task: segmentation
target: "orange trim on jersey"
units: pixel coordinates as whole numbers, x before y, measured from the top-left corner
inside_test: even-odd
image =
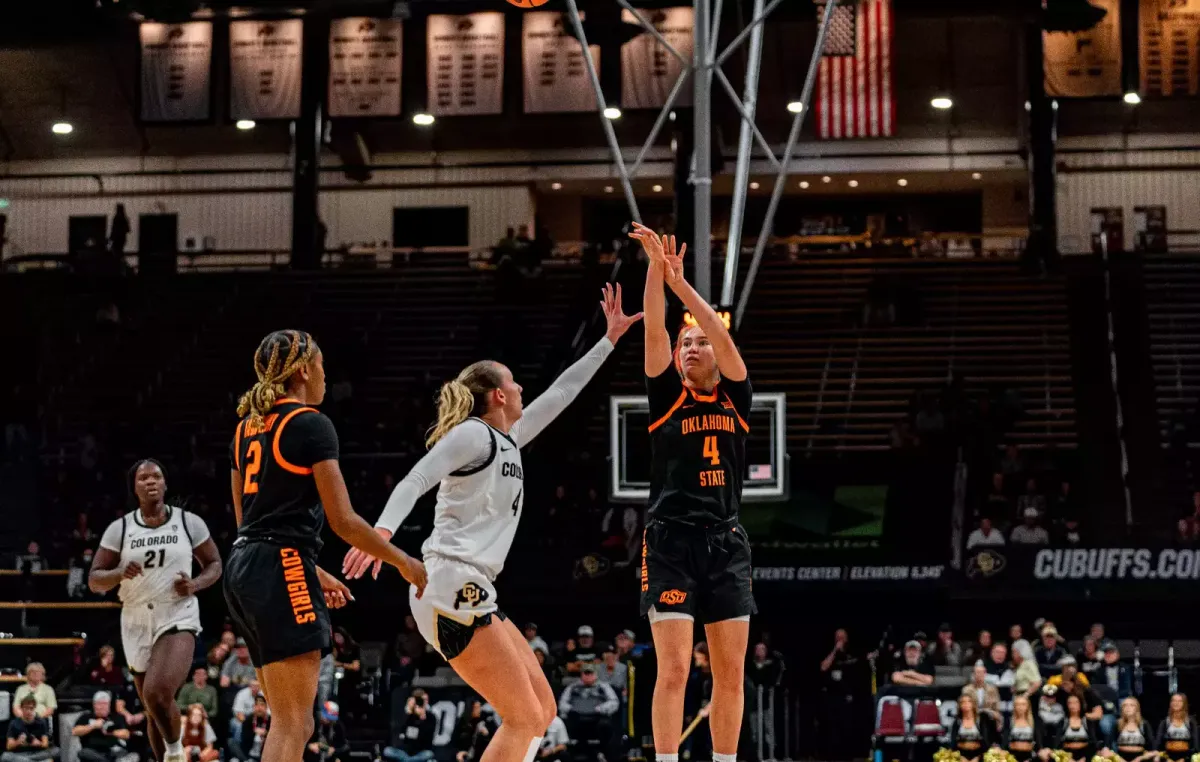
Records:
[[[299,414],[307,412],[318,412],[315,408],[303,407],[289,412],[280,422],[273,441],[272,452],[276,463],[289,472],[299,475],[311,475],[314,470],[310,467],[301,467],[290,463],[283,458],[280,448],[280,437],[285,426],[291,419]]]
[[[235,431],[234,454],[236,471],[241,472],[240,455],[240,446],[245,420],[243,418],[239,423]]]
[[[297,399],[288,397],[277,400],[273,405],[273,407],[288,403],[303,404]]]
[[[686,387],[688,391],[695,400],[699,402],[709,403],[714,402],[717,400],[719,384],[713,388],[710,395],[706,396],[698,394],[692,387]]]
[[[687,392],[683,391],[667,413],[648,427],[649,433],[654,431],[663,424],[679,409],[687,399]]]
[[[735,416],[735,417],[746,433],[749,433],[750,429],[746,421],[741,417],[728,394],[724,392],[724,396]]]

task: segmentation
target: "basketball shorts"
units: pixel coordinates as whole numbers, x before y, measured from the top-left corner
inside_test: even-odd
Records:
[[[237,633],[246,640],[253,663],[257,668],[316,650],[324,654],[330,651],[330,620],[316,572],[315,556],[309,551],[265,540],[239,540],[234,545],[225,564],[224,578],[224,595]]]
[[[172,632],[189,632],[198,635],[201,631],[198,600],[193,596],[148,603],[124,604],[121,614],[121,631],[123,650],[130,670],[137,673],[145,673],[153,646],[159,638]]]
[[[662,619],[698,619],[704,624],[748,617],[757,612],[752,592],[751,573],[751,549],[744,529],[739,525],[705,528],[651,521],[645,528],[641,572],[641,613],[653,622]]]
[[[450,662],[464,651],[478,628],[492,623],[493,619],[504,620],[504,616],[497,608],[495,585],[481,570],[470,564],[444,556],[432,555],[425,559],[427,585],[421,599],[416,599],[416,589],[410,586],[410,607],[422,637]]]

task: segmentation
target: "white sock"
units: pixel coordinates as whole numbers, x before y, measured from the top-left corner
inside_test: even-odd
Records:
[[[732,754],[723,754],[714,752],[712,756],[714,762],[737,762],[737,757],[736,753]]]
[[[522,762],[532,762],[539,750],[543,737],[534,737],[526,754]]]
[[[679,758],[679,753],[674,753],[669,754],[663,753],[656,753],[656,762],[678,762]]]
[[[182,732],[181,737],[173,742],[167,741],[165,743],[165,754],[168,756],[179,756],[183,754],[182,737]]]

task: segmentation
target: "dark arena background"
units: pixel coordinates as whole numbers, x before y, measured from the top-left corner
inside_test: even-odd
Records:
[[[1132,696],[1149,727],[1144,746],[1175,762],[1191,762],[1200,740],[1177,696],[1200,689],[1200,462],[1200,102],[1200,0],[773,0],[553,0],[527,9],[498,0],[38,0],[8,0],[0,17],[0,725],[13,726],[31,694],[55,749],[34,749],[10,732],[3,762],[150,762],[144,715],[123,660],[117,597],[91,594],[86,575],[103,529],[133,506],[126,471],[142,457],[165,464],[169,501],[205,519],[224,558],[236,534],[228,472],[237,398],[253,381],[251,358],[262,335],[283,327],[310,331],[323,348],[329,388],[322,410],[336,424],[352,504],[370,523],[423,451],[439,385],[479,358],[507,363],[530,401],[604,332],[597,301],[604,282],[621,283],[629,312],[640,309],[647,259],[626,236],[633,219],[688,242],[688,280],[727,318],[755,383],[742,521],[752,541],[758,614],[752,621],[741,759],[1024,761],[1043,749],[1056,761],[1137,758],[1118,718]],[[525,515],[498,588],[504,612],[525,630],[557,696],[592,664],[620,697],[617,711],[569,717],[573,738],[542,760],[652,759],[653,642],[636,606],[649,461],[641,327],[636,325],[575,404],[525,451]],[[321,667],[319,738],[305,760],[475,761],[496,722],[409,623],[406,584],[392,571],[349,584],[356,600],[333,616],[337,646]],[[199,702],[213,731],[188,760],[257,760],[255,692],[218,586],[203,592],[195,681],[180,688],[180,709]],[[73,727],[101,685],[133,735],[117,749],[82,757]],[[684,758],[710,760],[707,662],[699,654],[688,685]],[[432,491],[394,538],[415,554],[432,528]],[[1062,698],[1082,701],[1087,743],[1072,743]],[[322,566],[339,571],[346,546],[327,530]],[[972,697],[982,711],[975,725],[959,715]],[[669,299],[670,333],[688,317]],[[423,715],[408,699],[425,690]]]

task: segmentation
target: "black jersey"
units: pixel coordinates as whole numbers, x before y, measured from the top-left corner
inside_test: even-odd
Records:
[[[242,477],[242,520],[238,536],[250,539],[272,539],[317,552],[320,548],[324,514],[311,467],[316,463],[339,458],[339,445],[335,428],[326,416],[294,399],[282,399],[256,425],[247,418],[239,422],[231,448],[231,460],[234,468]]]
[[[686,387],[673,366],[654,378],[647,378],[652,458],[650,501],[647,518],[699,525],[737,521],[745,473],[745,438],[749,431],[747,422],[752,396],[749,378],[738,382],[723,380],[708,393]]]

